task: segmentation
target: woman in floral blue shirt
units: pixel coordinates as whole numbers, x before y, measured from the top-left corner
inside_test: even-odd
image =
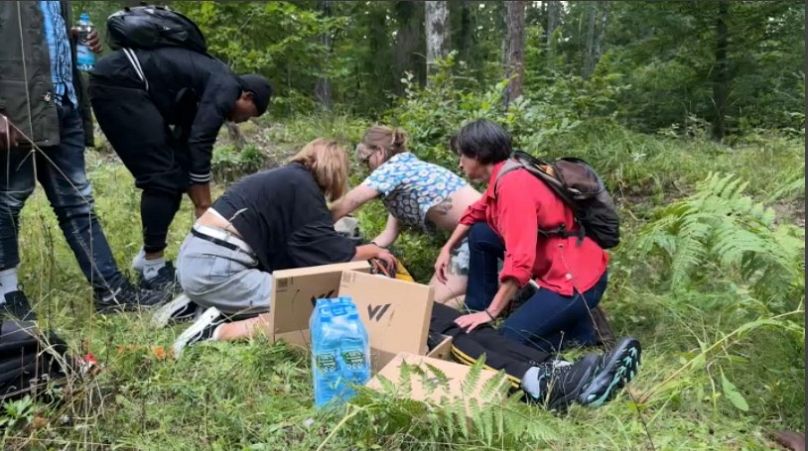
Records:
[[[434,233],[438,230],[453,231],[466,208],[480,198],[480,194],[463,179],[443,167],[422,161],[406,148],[407,135],[403,130],[382,126],[375,126],[367,130],[361,142],[357,147],[357,158],[372,171],[371,175],[344,197],[332,205],[331,210],[335,221],[350,213],[372,199],[380,197],[389,214],[386,227],[372,242],[385,248],[395,241],[402,227],[421,230],[426,233]],[[450,272],[446,285],[433,278],[430,284],[435,288],[435,300],[443,303],[465,293],[468,267],[468,246],[464,244],[457,247],[452,257]]]

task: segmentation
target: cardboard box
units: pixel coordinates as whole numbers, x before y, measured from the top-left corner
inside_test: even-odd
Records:
[[[344,271],[369,272],[371,266],[365,261],[353,262],[274,271],[272,275],[273,281],[270,303],[270,327],[272,341],[282,339],[290,344],[308,347],[310,341],[308,333],[309,319],[312,313],[315,299],[325,297],[333,297],[338,295],[340,279]]]
[[[451,338],[446,336],[430,353],[427,348],[427,336],[433,301],[432,288],[424,285],[393,279],[384,276],[368,274],[369,266],[366,261],[278,271],[273,272],[273,284],[270,314],[271,340],[283,340],[292,345],[310,348],[309,319],[316,299],[323,297],[350,296],[356,305],[368,333],[371,347],[371,362],[374,373],[384,367],[400,352],[407,352],[439,358],[448,358],[451,347]]]
[[[428,330],[433,302],[433,289],[427,286],[376,275],[364,274],[353,271],[347,271],[342,274],[338,295],[352,297],[370,337],[372,363],[374,372],[380,370],[400,352],[409,352],[415,354],[423,354],[426,350]]]
[[[472,400],[479,404],[498,403],[505,399],[510,386],[506,378],[492,370],[483,368],[474,386],[466,386],[467,380],[471,367],[430,357],[408,353],[400,353],[365,385],[376,390],[381,390],[384,385],[381,378],[388,380],[396,390],[396,397],[406,398],[443,405],[459,400],[467,404]],[[405,364],[410,366],[405,372],[401,370]]]

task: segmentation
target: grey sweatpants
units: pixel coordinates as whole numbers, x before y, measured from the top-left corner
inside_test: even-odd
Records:
[[[249,316],[267,312],[270,307],[270,298],[272,282],[271,274],[257,269],[258,263],[254,255],[241,249],[234,250],[189,234],[182,245],[177,260],[177,278],[185,294],[194,302],[204,307],[216,307],[225,314]]]

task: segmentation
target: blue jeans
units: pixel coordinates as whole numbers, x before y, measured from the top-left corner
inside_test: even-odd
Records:
[[[597,344],[597,337],[589,311],[597,306],[606,288],[608,276],[605,272],[596,285],[582,294],[576,292],[572,297],[565,296],[545,288],[541,288],[530,298],[509,315],[500,329],[500,334],[549,353],[560,351],[563,346],[575,345],[584,346]],[[498,259],[503,258],[505,249],[502,239],[485,223],[475,223],[469,231],[470,264],[467,291],[465,301],[468,308],[475,310],[482,310],[488,307],[499,288],[498,279]]]
[[[81,115],[69,104],[57,107],[60,126],[60,141],[58,145],[41,148],[42,152],[31,150],[13,149],[4,156],[4,166],[0,172],[0,270],[15,268],[20,262],[18,244],[20,210],[34,189],[36,181],[40,182],[58,219],[59,225],[85,276],[97,290],[117,287],[123,278],[119,271],[101,226],[95,213],[91,187],[86,175],[84,153],[85,143]]]

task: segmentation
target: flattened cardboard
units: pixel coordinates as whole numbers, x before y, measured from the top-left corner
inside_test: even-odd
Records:
[[[337,295],[341,276],[344,271],[368,272],[370,267],[367,261],[359,261],[336,264],[274,271],[272,275],[273,281],[270,303],[270,330],[274,341],[281,337],[295,344],[308,345],[308,334],[301,336],[300,331],[308,331],[309,325],[309,319],[312,313],[315,299],[323,297],[333,297]]]
[[[382,368],[400,352],[419,354],[425,351],[433,302],[433,289],[429,286],[353,271],[345,271],[342,276],[339,289],[339,295],[352,297],[370,337],[372,366],[374,373]]]
[[[497,372],[487,369],[482,369],[477,383],[471,387],[464,386],[471,367],[443,360],[410,353],[399,353],[375,376],[365,385],[376,390],[381,390],[383,386],[379,378],[384,377],[400,390],[400,396],[420,401],[430,402],[442,405],[455,401],[461,401],[468,404],[472,399],[479,404],[498,403],[504,400],[509,386],[507,378],[501,377],[499,383],[492,379],[500,377]],[[402,375],[402,363],[418,367],[415,371],[410,370],[408,375],[409,381]],[[492,389],[488,390],[486,386],[490,382],[498,384]],[[444,375],[446,379],[445,383],[440,382]]]

